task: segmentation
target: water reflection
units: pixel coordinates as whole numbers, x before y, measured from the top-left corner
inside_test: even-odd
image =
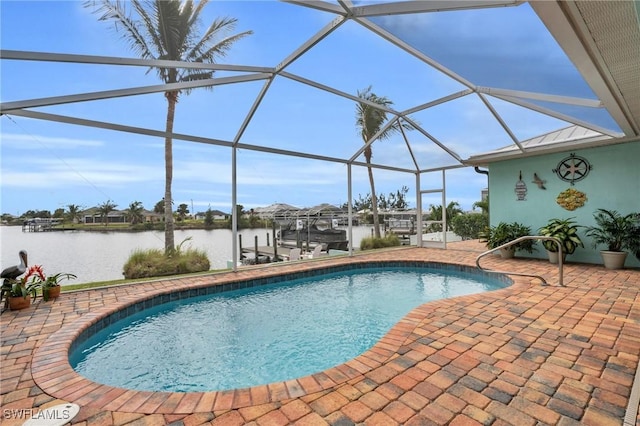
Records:
[[[0,226],[1,269],[16,264],[18,250],[25,249],[29,255],[29,264],[43,265],[46,275],[61,272],[77,274],[78,279],[63,284],[71,284],[122,279],[122,267],[133,251],[156,248],[163,250],[164,246],[164,231],[124,232],[89,232],[85,231],[23,232],[20,226]],[[175,240],[177,244],[190,237],[183,247],[204,250],[208,255],[212,269],[227,268],[227,261],[232,258],[232,232],[228,230],[175,230]],[[245,246],[250,241],[253,245],[254,237],[258,235],[259,245],[266,245],[267,235],[271,233],[271,229],[253,229],[240,231]],[[371,228],[367,226],[353,227],[353,236],[358,245],[363,237],[370,236]]]

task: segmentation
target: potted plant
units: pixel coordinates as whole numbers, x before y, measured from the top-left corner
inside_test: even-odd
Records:
[[[493,249],[521,237],[531,235],[531,231],[529,227],[516,222],[511,223],[501,222],[496,226],[491,227],[483,234],[488,248]],[[516,250],[523,250],[531,253],[534,249],[534,240],[525,240],[507,248],[500,249],[501,256],[504,258],[510,258],[514,256]]]
[[[18,310],[27,308],[30,306],[32,299],[35,300],[40,283],[36,282],[27,282],[27,278],[23,278],[12,283],[11,287],[8,294],[8,305],[10,310]]]
[[[547,224],[539,229],[540,236],[553,237],[559,239],[562,245],[563,261],[568,254],[574,253],[577,247],[585,247],[577,233],[578,226],[572,218],[567,219],[550,219]],[[551,240],[543,240],[542,243],[548,254],[551,263],[558,263],[558,247],[557,243]]]
[[[46,301],[57,298],[60,294],[61,288],[60,281],[66,279],[73,279],[77,278],[76,275],[69,273],[59,273],[52,275],[48,276],[42,284],[43,300]]]
[[[632,236],[631,241],[629,245],[630,250],[635,256],[640,261],[640,212],[635,213],[635,214],[636,219],[636,223],[635,230],[632,231]]]
[[[27,279],[29,275],[33,276],[31,283],[37,283],[42,289],[43,300],[48,301],[58,297],[61,289],[60,282],[65,279],[75,279],[76,275],[69,273],[64,273],[60,272],[53,275],[46,276],[41,265],[35,265],[30,268],[29,272],[26,277]]]
[[[597,226],[590,226],[586,227],[586,235],[593,239],[592,244],[595,249],[599,245],[605,245],[608,249],[600,251],[605,268],[610,269],[619,269],[623,268],[627,255],[626,249],[632,249],[637,244],[638,238],[638,223],[640,219],[638,213],[631,213],[624,216],[615,210],[597,209],[594,218]]]

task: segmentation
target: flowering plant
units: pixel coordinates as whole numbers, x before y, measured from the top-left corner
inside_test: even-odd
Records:
[[[41,265],[32,265],[27,271],[27,272],[20,280],[20,284],[25,287],[29,281],[34,282],[41,282],[46,280],[43,270]]]
[[[53,275],[46,276],[41,265],[32,265],[29,269],[25,275],[21,280],[23,287],[28,281],[31,285],[35,284],[40,286],[44,289],[52,287],[55,287],[60,285],[59,281],[66,279],[73,279],[77,278],[76,275],[69,273],[57,273]]]
[[[43,284],[41,278],[44,279],[41,266],[35,265],[30,267],[24,277],[17,281],[15,281],[11,287],[9,296],[14,297],[21,297],[25,298],[28,296],[36,297],[38,288]]]

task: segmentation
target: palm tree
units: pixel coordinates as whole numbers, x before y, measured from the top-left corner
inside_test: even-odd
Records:
[[[459,202],[453,201],[447,205],[446,210],[447,226],[447,230],[452,230],[451,221],[454,217],[459,215],[463,213],[463,211],[460,207]],[[430,205],[430,213],[429,220],[439,221],[443,221],[442,210],[442,205],[436,205],[438,206]],[[432,228],[437,231],[441,230],[443,228],[439,225],[433,225]]]
[[[69,204],[71,205],[67,205],[68,212],[67,214],[68,220],[69,220],[74,223],[78,223],[80,221],[81,217],[81,206],[73,204]]]
[[[101,219],[105,226],[109,225],[108,224],[108,217],[109,213],[115,210],[117,206],[117,205],[111,202],[111,200],[109,200],[104,203],[98,206],[98,211],[101,217]]]
[[[451,220],[455,217],[464,213],[460,206],[458,202],[454,201],[453,201],[448,204],[446,208],[447,226],[447,230],[452,230],[451,224]]]
[[[472,206],[473,210],[474,209],[477,207],[481,209],[481,213],[486,214],[488,214],[489,210],[489,203],[488,199],[484,200],[483,200],[475,202]]]
[[[180,220],[184,220],[189,213],[188,205],[183,203],[178,206],[176,213],[177,213]]]
[[[209,0],[202,0],[196,4],[191,0],[153,0],[149,1],[133,0],[129,3],[116,0],[94,0],[85,2],[86,7],[94,7],[96,12],[101,14],[99,21],[113,21],[116,31],[123,30],[134,51],[144,59],[169,60],[188,62],[214,63],[217,59],[225,55],[234,42],[252,33],[247,31],[233,35],[228,35],[234,30],[237,20],[233,18],[216,18],[202,35],[198,34],[200,15]],[[166,120],[165,157],[165,210],[165,254],[170,255],[175,252],[174,233],[174,224],[171,206],[173,166],[172,137],[176,104],[182,91],[174,90],[165,92],[168,104]],[[166,84],[212,78],[214,71],[195,69],[156,68],[159,78]],[[130,3],[132,10],[140,19],[136,20],[125,6]],[[190,90],[184,89],[184,95],[189,94]]]
[[[126,212],[129,220],[132,225],[139,223],[141,223],[144,218],[143,212],[144,208],[142,202],[138,201],[131,202]]]
[[[442,205],[435,205],[431,204],[429,208],[429,213],[426,220],[433,221],[442,221]],[[430,232],[438,232],[442,230],[442,226],[439,224],[433,224],[433,223],[427,226],[427,230]]]
[[[162,199],[155,204],[153,212],[159,214],[164,214],[165,210],[165,204],[164,199]]]
[[[357,93],[358,97],[370,102],[380,105],[381,109],[364,102],[359,102],[356,106],[356,127],[358,128],[364,143],[367,144],[381,129],[387,121],[387,113],[385,109],[390,107],[394,103],[385,97],[380,97],[371,91],[372,87],[369,87]],[[369,181],[371,189],[371,204],[374,227],[374,237],[380,238],[380,231],[378,213],[378,203],[376,194],[372,167],[370,166],[372,155],[371,143],[365,147],[364,152],[365,158],[367,165]],[[395,132],[400,131],[400,127],[409,130],[414,129],[411,125],[404,123],[402,124],[396,119],[393,124],[388,127],[379,135],[377,139],[382,140],[387,139]]]

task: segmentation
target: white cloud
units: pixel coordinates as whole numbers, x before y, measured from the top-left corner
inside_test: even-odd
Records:
[[[99,147],[104,145],[104,142],[97,140],[83,139],[79,139],[63,137],[50,137],[42,135],[29,135],[22,134],[2,133],[2,142],[3,148],[24,149],[29,150],[47,148],[72,149],[82,147]]]
[[[11,171],[3,170],[2,177],[2,187],[43,189],[48,188],[55,188],[72,185],[84,185],[116,187],[136,182],[141,182],[164,179],[164,169],[136,164],[129,164],[113,161],[105,161],[83,158],[60,161],[38,158],[29,161],[29,167],[23,168],[17,168]]]
[[[252,158],[243,158],[238,161],[237,178],[238,185],[283,186],[292,185],[292,183],[301,182],[308,186],[325,185],[346,181],[346,171],[344,166],[320,161],[313,161],[301,162],[296,159],[267,160],[263,159],[253,160],[254,156],[248,156]],[[205,184],[231,184],[231,165],[225,161],[184,161],[174,164],[174,179],[182,181],[193,181]]]

